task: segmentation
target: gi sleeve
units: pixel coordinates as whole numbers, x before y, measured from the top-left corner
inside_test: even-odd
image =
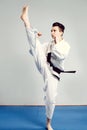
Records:
[[[45,55],[46,57],[47,53],[47,52],[49,44],[48,42],[44,42],[46,43],[42,43],[42,48]]]

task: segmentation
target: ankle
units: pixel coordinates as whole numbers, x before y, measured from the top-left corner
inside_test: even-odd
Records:
[[[47,118],[47,123],[46,121],[47,126],[51,125],[51,119]]]

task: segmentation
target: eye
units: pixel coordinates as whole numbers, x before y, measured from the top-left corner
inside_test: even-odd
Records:
[[[56,32],[56,30],[53,31]]]
[[[55,28],[54,30],[51,30],[51,32],[56,32]]]

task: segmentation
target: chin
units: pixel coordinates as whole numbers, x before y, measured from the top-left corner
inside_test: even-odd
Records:
[[[53,37],[52,36],[53,40],[57,40],[55,39],[57,38]]]
[[[52,36],[51,35],[52,39],[56,39],[54,38],[56,37]]]

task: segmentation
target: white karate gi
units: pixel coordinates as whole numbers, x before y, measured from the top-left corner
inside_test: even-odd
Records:
[[[38,39],[37,34],[37,30],[30,28],[31,29],[26,28],[26,32],[27,34],[28,40],[30,47],[30,52],[34,58],[34,60],[39,71],[42,75],[44,80],[44,91],[45,95],[44,98],[46,106],[46,116],[50,119],[52,118],[55,106],[56,99],[57,93],[58,79],[55,77],[54,77],[52,73],[53,73],[52,66],[51,68],[48,62],[47,64],[47,57],[46,57],[48,52],[52,52],[52,55],[55,55],[58,61],[54,62],[54,56],[52,56],[53,58],[52,57],[52,61],[56,66],[58,65],[59,68],[64,69],[63,66],[63,60],[65,59],[65,55],[68,53],[69,49],[69,45],[63,40],[60,44],[60,45],[55,44],[52,42],[49,44],[41,44]],[[64,48],[63,46],[62,44],[64,44]],[[57,62],[57,65],[56,64]]]

